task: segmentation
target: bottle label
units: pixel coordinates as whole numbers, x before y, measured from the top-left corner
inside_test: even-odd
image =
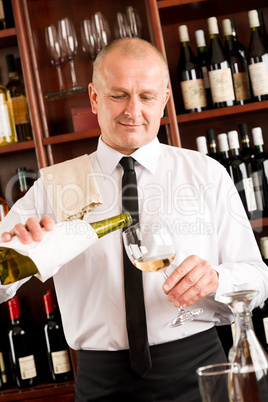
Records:
[[[8,108],[6,104],[2,104],[4,105],[0,105],[0,120],[2,124],[1,123],[0,134],[0,145],[3,141],[3,143],[11,143],[12,132],[11,129],[10,121],[9,119]]]
[[[197,80],[193,80],[183,81],[180,83],[183,97],[184,106],[186,110],[188,110],[200,107],[206,107],[207,105],[204,83],[203,79],[195,79]]]
[[[239,73],[234,73],[233,75],[235,91],[236,99],[237,101],[248,100],[250,99],[250,91],[248,75],[246,72],[241,72]]]
[[[5,15],[3,6],[3,2],[4,1],[0,0],[0,21],[3,21],[5,19]]]
[[[249,65],[249,72],[254,96],[259,96],[268,94],[268,75],[266,65],[264,62],[260,62],[253,64]]]
[[[15,123],[16,125],[29,123],[29,116],[28,109],[27,100],[25,96],[22,95],[17,97],[11,98],[11,102],[14,118]]]
[[[256,200],[254,191],[253,182],[251,177],[243,179],[243,185],[245,193],[246,200],[248,212],[252,212],[256,210],[257,210]]]
[[[7,382],[7,378],[5,366],[4,361],[3,354],[4,353],[0,352],[0,371],[3,384]]]
[[[217,103],[222,102],[231,101],[235,99],[234,91],[231,72],[230,68],[224,68],[226,69],[221,69],[217,70],[209,71],[209,76],[211,91],[213,102],[213,103]]]
[[[21,358],[18,359],[19,363],[20,371],[22,380],[24,380],[36,377],[37,375],[34,357],[35,356],[32,355],[28,356]]]
[[[255,194],[256,199],[257,207],[259,211],[263,211],[264,207],[263,209],[262,191],[260,184],[259,173],[257,172],[253,172],[252,177]]]
[[[67,350],[62,350],[64,351],[52,352],[51,354],[53,365],[53,369],[55,374],[59,374],[69,372],[71,369],[69,355]]]

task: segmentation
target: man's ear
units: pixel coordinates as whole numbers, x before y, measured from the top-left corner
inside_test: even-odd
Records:
[[[91,104],[92,113],[97,114],[97,94],[94,88],[92,83],[91,82],[88,86],[88,91]]]

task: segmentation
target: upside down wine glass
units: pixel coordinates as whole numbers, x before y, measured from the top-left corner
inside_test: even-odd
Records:
[[[123,239],[125,248],[128,256],[134,266],[142,271],[151,272],[161,271],[165,279],[167,279],[168,275],[166,271],[167,267],[173,262],[176,254],[175,241],[168,227],[163,220],[158,217],[157,219],[149,221],[142,221],[134,225],[128,227],[123,233]],[[167,326],[174,327],[181,325],[198,317],[203,311],[201,308],[190,311],[185,310],[180,306],[176,319],[175,317]]]

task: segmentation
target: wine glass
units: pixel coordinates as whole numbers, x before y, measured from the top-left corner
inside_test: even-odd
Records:
[[[71,70],[72,85],[72,89],[78,89],[79,87],[76,76],[74,65],[74,58],[77,51],[78,43],[76,34],[74,26],[72,22],[69,18],[63,18],[58,23],[58,28],[60,43],[65,56],[70,64]]]
[[[61,70],[61,63],[62,63],[64,59],[62,50],[60,44],[57,30],[55,26],[56,25],[51,25],[45,28],[45,38],[46,44],[50,58],[52,64],[56,66],[58,76],[59,84],[59,91],[63,91],[64,90],[64,86],[63,81]]]
[[[142,26],[140,17],[136,9],[131,6],[128,6],[126,9],[126,17],[128,22],[129,30],[132,38],[133,37],[141,37],[142,33]]]
[[[101,12],[96,12],[92,17],[92,22],[94,31],[95,41],[95,49],[96,55],[97,55],[99,51],[109,43],[111,39],[111,35],[110,28],[108,22],[104,16]]]
[[[176,243],[165,221],[158,217],[148,221],[146,220],[130,226],[123,232],[123,240],[127,255],[135,267],[143,271],[150,272],[154,272],[161,271],[166,281],[168,277],[166,270],[168,266],[172,263],[176,255]],[[187,311],[180,307],[176,318],[168,324],[171,327],[175,327],[194,319],[200,315],[203,311],[201,308],[191,311]]]
[[[242,384],[242,380],[240,372],[240,365],[236,363],[228,363],[224,362],[226,363],[221,363],[200,367],[196,371],[198,378],[200,393],[202,397],[203,402],[247,402],[243,399]]]
[[[115,36],[118,38],[125,38],[133,36],[131,34],[130,27],[128,23],[127,18],[125,14],[120,12],[117,12],[116,16],[115,31]]]
[[[96,38],[95,28],[91,18],[87,19],[84,19],[81,23],[81,29],[82,47],[83,51],[88,54],[92,62],[95,60],[96,54],[96,41],[95,36]]]

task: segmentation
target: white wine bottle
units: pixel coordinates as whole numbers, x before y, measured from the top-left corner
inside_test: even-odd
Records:
[[[15,236],[9,243],[1,243],[0,248],[0,278],[1,284],[6,285],[35,274],[39,273],[40,267],[39,263],[43,258],[40,253],[54,246],[52,261],[46,261],[47,266],[54,264],[56,271],[51,270],[52,275],[64,264],[74,258],[92,244],[99,238],[118,229],[128,226],[132,223],[132,219],[129,213],[126,212],[116,216],[89,224],[84,221],[74,221],[57,224],[53,230],[49,232],[44,232],[44,239],[40,242],[33,242],[27,245],[21,243],[19,239]],[[60,249],[60,245],[56,245],[55,241],[61,237],[65,238],[61,241],[62,249]],[[95,237],[91,236],[93,234],[85,231],[91,226],[95,233]]]
[[[204,83],[200,69],[198,67],[197,61],[191,47],[188,33],[188,29],[186,25],[180,25],[179,28],[179,35],[181,44],[180,57],[177,70],[178,79],[180,84],[184,106],[185,112],[200,112],[207,109],[207,104],[206,93]]]
[[[248,14],[251,33],[249,49],[248,54],[248,58],[249,72],[252,88],[254,99],[255,101],[259,101],[268,100],[268,48],[261,31],[259,19],[257,10],[251,10]]]
[[[210,38],[209,59],[209,76],[211,92],[212,96],[213,104],[215,108],[219,108],[229,106],[233,106],[235,103],[235,96],[232,75],[229,61],[220,39],[218,25],[216,17],[212,17],[208,19],[208,26]]]

